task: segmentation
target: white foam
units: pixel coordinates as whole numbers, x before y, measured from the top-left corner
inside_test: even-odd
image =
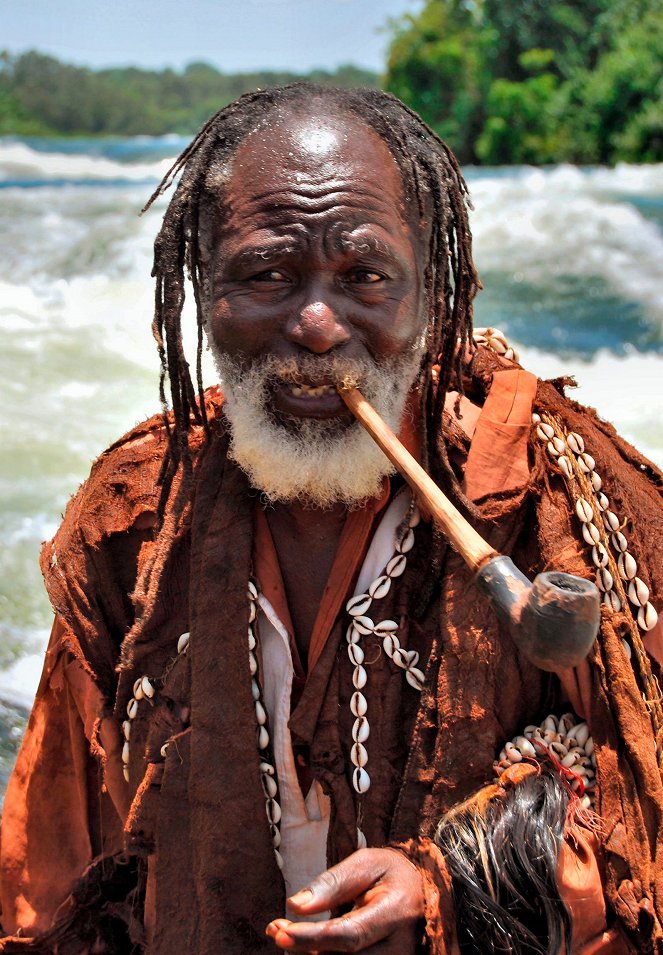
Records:
[[[95,182],[112,181],[147,182],[161,179],[173,161],[165,159],[152,163],[122,163],[102,157],[72,153],[45,152],[34,150],[25,143],[0,141],[0,180],[5,181],[10,180],[46,182],[50,181]]]

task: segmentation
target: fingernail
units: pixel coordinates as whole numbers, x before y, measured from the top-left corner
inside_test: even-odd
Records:
[[[298,892],[289,898],[289,902],[298,906],[305,905],[311,902],[313,898],[313,892],[307,888]]]
[[[267,925],[265,931],[267,936],[274,937],[277,933],[278,929],[274,922]]]

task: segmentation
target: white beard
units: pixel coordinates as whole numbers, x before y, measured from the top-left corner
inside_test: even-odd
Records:
[[[343,359],[337,356],[303,356],[298,359],[283,360],[272,356],[256,361],[247,368],[220,351],[210,343],[225,397],[224,410],[231,427],[230,457],[244,470],[253,486],[262,491],[269,501],[300,502],[312,507],[327,508],[338,502],[353,508],[379,495],[384,477],[395,472],[391,463],[357,421],[347,425],[334,419],[323,420],[289,417],[287,426],[279,421],[269,409],[270,385],[276,383],[328,379],[340,383],[346,378],[356,381],[363,394],[394,431],[398,432],[409,391],[417,376],[421,364],[422,348],[418,343],[405,357],[380,364]]]

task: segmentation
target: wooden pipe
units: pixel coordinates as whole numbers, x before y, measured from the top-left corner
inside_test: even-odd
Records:
[[[541,573],[532,584],[517,568],[509,558],[498,554],[481,536],[446,496],[408,451],[356,387],[344,384],[337,389],[349,409],[411,486],[417,497],[476,576],[477,585],[488,596],[500,618],[509,626],[512,637],[520,650],[541,669],[556,672],[579,664],[587,655],[596,637],[600,621],[600,594],[593,582],[561,572]]]

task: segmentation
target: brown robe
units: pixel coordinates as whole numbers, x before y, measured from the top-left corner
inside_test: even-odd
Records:
[[[209,394],[214,435],[198,456],[192,499],[182,526],[171,540],[154,539],[157,479],[166,444],[160,418],[150,419],[103,454],[68,509],[57,537],[43,551],[43,570],[57,617],[29,728],[7,793],[3,823],[1,888],[4,931],[41,937],[0,941],[0,951],[80,952],[97,943],[96,951],[124,952],[144,942],[143,910],[158,954],[273,952],[263,927],[284,911],[284,893],[265,819],[248,670],[246,581],[250,577],[255,497],[242,473],[229,461],[218,392]],[[371,787],[360,809],[368,844],[404,843],[428,875],[430,948],[441,954],[454,944],[445,873],[427,841],[442,813],[490,778],[492,761],[505,741],[567,699],[587,717],[597,746],[599,811],[603,818],[603,865],[610,920],[618,922],[638,951],[649,951],[663,939],[663,787],[654,756],[651,723],[632,671],[625,666],[616,617],[608,617],[588,662],[559,682],[520,657],[458,556],[449,549],[430,588],[431,528],[420,525],[408,569],[380,609],[400,622],[400,641],[427,661],[426,685],[420,699],[382,654],[366,690],[371,714]],[[553,411],[586,439],[613,505],[629,522],[630,547],[656,604],[663,588],[662,571],[654,560],[663,527],[659,474],[597,418],[562,397],[553,385],[540,383],[535,399],[533,377],[479,350],[465,388],[479,415],[466,408],[474,432],[469,450],[457,425],[448,436],[457,458],[465,458],[465,491],[481,505],[484,536],[531,575],[550,566],[592,577],[592,567],[573,521],[562,481],[550,468],[538,441],[527,442],[532,406]],[[351,666],[340,649],[346,624],[341,613],[292,715],[292,739],[309,748],[311,769],[333,801],[327,855],[331,865],[356,848],[357,809],[349,777]],[[120,726],[137,677],[147,675],[158,690],[152,703],[142,700],[131,730],[130,784],[122,779]],[[162,568],[158,590],[130,598],[138,571],[156,553]],[[177,656],[177,639],[185,631],[192,633],[189,653]]]

